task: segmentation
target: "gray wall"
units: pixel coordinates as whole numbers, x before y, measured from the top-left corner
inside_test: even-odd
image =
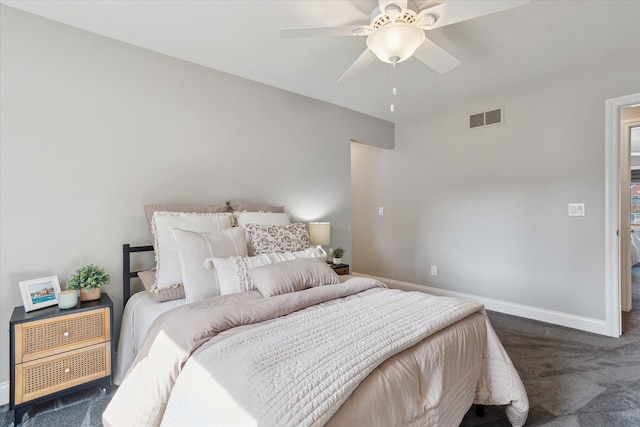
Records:
[[[63,284],[76,268],[90,262],[105,266],[114,279],[105,289],[116,302],[116,320],[121,313],[121,244],[150,244],[143,212],[143,203],[219,204],[234,197],[285,205],[288,212],[300,220],[328,220],[332,226],[332,244],[347,248],[346,261],[351,259],[350,139],[388,147],[393,145],[393,125],[361,114],[187,63],[49,21],[1,5],[0,79],[2,122],[0,138],[0,251],[0,292],[1,296],[0,385],[6,394],[8,378],[8,323],[13,307],[22,305],[18,281],[57,274]]]
[[[605,212],[605,99],[640,92],[640,64],[621,57],[601,69],[525,88],[519,92],[473,100],[453,111],[411,123],[396,124],[396,148],[389,151],[353,143],[352,156],[354,270],[362,273],[500,301],[515,307],[522,305],[590,319],[605,320],[605,243],[604,238]],[[506,119],[504,125],[468,130],[468,114],[490,109],[504,105]],[[568,203],[583,202],[586,206],[586,217],[567,217]],[[438,276],[430,276],[429,265],[438,265]],[[385,207],[385,217],[377,216],[378,206]]]

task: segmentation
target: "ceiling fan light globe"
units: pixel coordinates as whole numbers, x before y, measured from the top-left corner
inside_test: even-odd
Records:
[[[394,63],[401,62],[411,57],[419,46],[423,43],[425,38],[424,31],[418,27],[414,25],[402,23],[392,23],[382,27],[370,34],[367,39],[367,47],[382,61],[388,63]]]

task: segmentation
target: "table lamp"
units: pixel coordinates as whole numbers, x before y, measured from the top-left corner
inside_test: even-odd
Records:
[[[330,244],[330,222],[309,222],[310,244],[315,246],[321,250],[323,254],[323,259],[327,260],[326,259],[327,255],[322,246]]]

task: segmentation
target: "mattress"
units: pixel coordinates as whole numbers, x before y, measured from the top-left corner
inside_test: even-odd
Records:
[[[185,304],[185,299],[180,299],[159,303],[153,300],[147,291],[141,291],[131,296],[124,309],[117,351],[117,359],[113,379],[114,384],[120,385],[132,363],[150,327],[157,317],[163,313]]]

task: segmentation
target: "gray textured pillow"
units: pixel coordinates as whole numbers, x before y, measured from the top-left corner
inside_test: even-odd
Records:
[[[155,269],[137,272],[137,275],[141,280],[145,289],[153,300],[157,302],[162,302],[185,298],[184,288],[182,284],[163,289],[159,289],[155,286],[156,278],[156,274]]]
[[[231,199],[226,203],[230,211],[237,211],[260,212],[265,212],[284,213],[284,206],[273,206],[266,204],[256,203],[243,200],[239,199]]]
[[[286,225],[291,223],[289,214],[285,213],[263,212],[248,212],[244,211],[233,214],[236,216],[236,222],[238,226],[244,226],[248,224],[269,225]]]
[[[341,283],[339,277],[331,267],[326,262],[319,258],[303,258],[266,265],[249,270],[248,273],[255,287],[261,292],[264,297],[268,297],[302,290],[313,287],[335,284]]]
[[[301,258],[322,258],[322,251],[316,248],[309,248],[303,251],[279,253],[267,253],[255,256],[240,256],[225,258],[213,258],[213,263],[217,276],[221,295],[256,290],[248,274],[248,270],[261,266]]]

